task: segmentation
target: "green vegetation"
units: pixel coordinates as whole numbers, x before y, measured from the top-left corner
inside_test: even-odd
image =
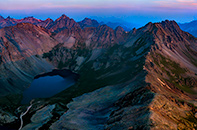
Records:
[[[161,59],[160,62],[162,64],[174,74],[175,74],[176,78],[177,77],[181,74],[183,74],[187,71],[185,70],[187,69],[181,68],[179,64],[165,57],[160,54],[158,54]]]
[[[114,45],[114,46],[110,48],[104,53],[95,61],[90,61],[82,65],[78,73],[80,77],[77,83],[53,97],[48,101],[52,104],[56,102],[61,102],[65,104],[69,103],[72,99],[73,98],[81,95],[85,93],[90,92],[108,85],[113,85],[125,82],[132,79],[135,76],[143,71],[143,66],[145,63],[145,57],[142,57],[137,60],[133,61],[130,60],[131,56],[133,52],[128,48],[121,45]],[[74,55],[70,62],[63,63],[61,60],[59,63],[58,68],[62,68],[66,63],[68,67],[68,63],[76,61],[75,60]],[[80,54],[84,56],[86,53],[86,57],[88,53],[86,50],[82,51],[82,49]],[[99,63],[99,67],[95,70],[93,67],[95,63]],[[111,65],[109,66],[111,67],[106,67],[107,64]],[[120,52],[124,52],[125,53],[120,53]],[[75,64],[77,63],[72,63]]]
[[[61,60],[58,65],[58,69],[62,69],[65,65]]]
[[[179,87],[179,89],[191,94],[196,94],[196,92],[191,89],[194,87],[192,83],[190,84],[186,84],[186,82],[194,82],[191,79],[191,77],[184,77],[184,74],[188,71],[184,68],[181,68],[179,64],[173,61],[168,58],[165,57],[160,54],[156,53],[155,55],[151,54],[152,58],[153,58],[154,62],[162,71],[163,72],[164,72],[168,75],[169,79],[164,79],[170,83],[174,84],[178,89]],[[160,65],[162,64],[163,66]]]
[[[52,50],[47,53],[45,53],[43,54],[43,58],[45,58],[50,59],[48,60],[52,62],[55,61],[54,63],[58,62],[57,65],[58,68],[61,69],[65,67],[69,68],[69,69],[73,70],[74,67],[75,69],[76,63],[76,58],[79,56],[88,56],[88,55],[90,52],[91,51],[86,48],[83,47],[79,48],[81,47],[77,47],[74,49],[67,49],[67,48],[62,46],[63,44],[64,43],[59,43],[59,44],[55,46]],[[81,44],[80,43],[78,44],[82,46],[86,43]]]
[[[19,107],[21,103],[22,97],[23,97],[22,94],[11,94],[0,98],[1,106],[1,108],[5,111],[12,113],[18,108],[16,107]]]
[[[191,56],[190,52],[191,54],[192,52],[195,56],[196,54],[187,44],[186,47],[187,48],[190,53],[184,53],[186,52],[182,52],[190,59],[191,63],[197,67],[197,60],[192,57],[194,56]]]

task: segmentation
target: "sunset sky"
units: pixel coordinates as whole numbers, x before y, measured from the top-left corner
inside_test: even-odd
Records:
[[[118,20],[122,19],[124,21],[134,23],[144,24],[150,21],[155,22],[167,19],[171,20],[175,20],[178,22],[188,22],[197,19],[197,0],[0,0],[0,14],[4,17],[10,16],[16,18],[21,18],[27,16],[33,16],[40,19],[45,19],[49,17],[55,19],[63,14],[65,14],[70,17],[75,19],[77,21],[81,20],[85,17],[95,18],[100,21],[105,20]]]

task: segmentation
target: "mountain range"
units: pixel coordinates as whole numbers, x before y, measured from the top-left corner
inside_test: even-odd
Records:
[[[180,28],[185,31],[188,32],[194,36],[197,37],[197,20],[194,20],[188,23],[179,24]]]
[[[189,33],[181,30],[178,24],[174,21],[168,20],[156,23],[149,22],[144,26],[138,29],[134,29],[128,32],[119,26],[113,29],[106,25],[99,24],[96,20],[92,20],[87,18],[80,22],[76,22],[65,15],[63,15],[54,21],[50,19],[44,21],[30,17],[18,20],[9,17],[5,19],[0,16],[0,112],[0,125],[7,128],[18,129],[20,126],[20,114],[25,111],[29,104],[21,104],[22,96],[23,91],[28,87],[36,76],[42,73],[49,72],[55,69],[68,69],[80,75],[77,83],[52,97],[43,99],[36,99],[31,103],[32,107],[24,117],[23,129],[55,129],[78,129],[83,130],[92,129],[96,130],[98,129],[115,130],[120,129],[125,130],[154,129],[152,130],[171,129],[197,129],[197,39]]]
[[[98,27],[99,25],[99,24],[96,20],[92,20],[88,18],[86,18],[78,23],[71,19],[65,15],[63,15],[54,21],[53,20],[49,18],[45,20],[35,19],[37,18],[31,17],[26,17],[22,19],[18,19],[10,18],[9,16],[6,18],[2,18],[4,17],[0,16],[0,28],[11,26],[17,25],[19,23],[31,23],[31,24],[43,27],[49,30],[51,31],[49,32],[58,32],[64,29],[69,28],[69,29],[73,27],[81,27],[82,29],[86,27]]]

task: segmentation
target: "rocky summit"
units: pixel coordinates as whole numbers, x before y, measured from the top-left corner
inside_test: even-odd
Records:
[[[29,130],[33,129],[70,130],[130,130],[162,130],[177,129],[182,130],[186,129],[191,130],[197,129],[197,39],[189,33],[182,31],[176,22],[167,20],[157,23],[147,23],[144,27],[127,32],[120,26],[115,29],[110,28],[106,25],[100,25],[97,21],[86,18],[80,22],[76,22],[65,15],[63,15],[54,21],[51,19],[41,20],[30,17],[22,19],[4,18],[0,16],[0,119],[0,128]],[[24,90],[28,88],[35,77],[40,77],[37,75],[46,75],[55,71],[53,70],[58,68],[57,75],[67,75],[65,69],[77,75],[76,83],[57,94],[48,98],[40,98],[34,99],[27,104],[21,104]]]

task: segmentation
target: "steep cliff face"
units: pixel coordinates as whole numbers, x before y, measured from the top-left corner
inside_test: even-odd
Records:
[[[9,91],[10,92],[20,92],[30,84],[34,76],[39,73],[45,71],[50,70],[54,67],[48,63],[44,60],[38,57],[45,52],[47,52],[50,50],[56,45],[58,44],[58,42],[52,38],[50,36],[42,27],[40,27],[27,23],[22,23],[12,27],[7,27],[0,30],[0,52],[1,80],[0,79],[1,85],[1,95],[7,95]]]
[[[60,68],[67,68],[78,73],[80,77],[77,83],[53,97],[46,99],[40,99],[34,102],[34,107],[30,111],[29,117],[32,120],[25,124],[27,129],[35,128],[35,119],[48,119],[43,124],[39,124],[36,128],[47,129],[113,129],[176,129],[191,129],[196,128],[197,124],[196,113],[196,107],[197,79],[196,75],[197,45],[197,39],[188,33],[182,31],[174,21],[164,21],[160,23],[149,23],[141,28],[132,30],[127,34],[120,26],[114,30],[105,25],[94,27],[86,27],[83,29],[74,21],[63,15],[54,22],[48,19],[49,25],[48,30],[31,24],[18,24],[17,26],[4,28],[0,30],[1,59],[2,75],[0,82],[4,85],[1,92],[7,92],[20,91],[28,84],[35,75],[53,68],[53,66]],[[23,88],[19,87],[23,83]],[[45,111],[49,113],[44,115]],[[42,112],[39,116],[38,112]]]
[[[152,48],[146,59],[145,69],[149,72],[146,77],[146,82],[150,83],[150,87],[152,91],[156,94],[153,100],[150,105],[151,114],[150,118],[152,122],[153,129],[192,129],[196,128],[197,121],[195,116],[196,110],[196,92],[197,87],[196,66],[196,54],[197,50],[196,46],[197,42],[197,39],[187,33],[182,31],[174,21],[166,21],[159,24],[154,25],[159,28],[155,30],[156,34],[155,41],[156,45],[152,46]]]
[[[196,110],[196,89],[197,85],[196,68],[196,51],[196,45],[197,41],[194,37],[185,32],[181,31],[177,24],[173,21],[165,21],[163,22],[154,24],[150,23],[147,31],[151,33],[154,38],[154,44],[151,45],[150,51],[146,57],[144,68],[147,72],[145,79],[146,83],[148,83],[147,88],[138,90],[130,93],[123,98],[119,100],[117,105],[118,109],[113,112],[108,121],[107,128],[110,129],[115,129],[118,127],[125,129],[192,129],[196,129],[197,120],[195,116]],[[128,114],[128,110],[130,111]]]
[[[89,27],[82,30],[82,29],[77,27],[70,29],[66,29],[60,32],[55,35],[55,39],[57,39],[60,43],[64,43],[64,46],[69,48],[73,47],[75,48],[78,46],[83,47],[79,45],[81,44],[85,44],[83,46],[87,48],[93,49],[98,48],[106,48],[114,45],[115,44],[119,44],[124,42],[126,37],[124,36],[126,35],[124,31],[125,30],[114,30],[109,27],[105,25],[101,25],[103,26],[93,27]]]
[[[18,25],[11,27],[7,27],[0,30],[1,43],[2,55],[3,58],[1,59],[7,60],[10,58],[12,58],[9,60],[13,61],[20,60],[20,57],[25,56],[29,56],[37,54],[39,55],[50,50],[52,50],[50,49],[56,45],[57,45],[57,41],[50,37],[50,36],[44,28],[40,27],[27,23],[16,24]],[[9,53],[13,54],[11,55],[12,57],[9,57]],[[14,56],[19,57],[15,59],[13,58],[15,58]],[[14,52],[15,50],[15,54]]]
[[[65,15],[62,15],[62,16],[55,20],[54,23],[47,27],[47,30],[48,28],[51,32],[55,32],[56,33],[67,28],[70,29],[71,28],[80,27],[80,25],[72,19],[71,19]]]
[[[100,89],[81,96],[77,98],[66,106],[70,109],[56,122],[49,128],[84,129],[191,129],[196,128],[197,121],[195,116],[196,110],[196,67],[196,38],[189,34],[182,31],[174,21],[165,21],[160,23],[149,23],[145,26],[128,34],[127,41],[122,45],[114,45],[111,49],[101,50],[95,57],[94,52],[88,53],[90,56],[85,57],[83,63],[77,70],[83,78],[83,80],[81,79],[80,85],[74,87],[82,89],[74,91],[77,93],[83,91],[84,93],[105,86]],[[69,97],[76,97],[73,95],[71,96],[71,90],[65,90],[62,94],[67,94],[67,101]],[[88,84],[82,81],[88,79]],[[59,97],[64,97],[60,93]],[[51,100],[56,100],[58,96]],[[91,75],[89,78],[85,75]],[[87,90],[84,91],[84,85]],[[83,122],[87,122],[85,126]],[[89,99],[96,99],[94,100],[87,100]],[[86,88],[92,88],[89,90]]]

